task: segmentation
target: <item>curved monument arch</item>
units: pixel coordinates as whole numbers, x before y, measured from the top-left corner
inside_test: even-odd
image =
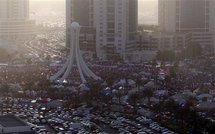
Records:
[[[57,81],[62,84],[69,76],[70,73],[73,65],[76,63],[77,65],[78,70],[82,83],[86,83],[86,77],[88,77],[92,78],[96,80],[98,80],[102,79],[95,74],[89,69],[84,61],[82,56],[81,53],[79,44],[80,26],[77,22],[73,22],[71,25],[71,40],[70,49],[70,53],[66,62],[60,70],[55,74],[48,79],[52,82],[55,81]]]

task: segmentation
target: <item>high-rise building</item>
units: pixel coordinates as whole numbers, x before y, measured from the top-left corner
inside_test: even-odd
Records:
[[[28,12],[29,6],[29,1],[27,0],[1,0],[0,11],[1,9],[0,18],[3,19],[28,19],[29,17],[29,10]]]
[[[0,0],[0,38],[12,40],[13,39],[23,39],[26,37],[32,36],[35,32],[34,31],[34,21],[29,20],[29,0]]]
[[[78,22],[82,27],[81,35],[80,40],[84,45],[80,46],[85,46],[90,45],[95,47],[95,51],[98,58],[105,59],[113,59],[113,57],[120,57],[124,59],[129,56],[130,52],[135,50],[137,43],[137,38],[136,40],[138,21],[137,23],[138,7],[137,0],[67,0],[67,27],[74,21]],[[69,33],[69,28],[67,28],[67,42],[69,45],[70,39]],[[93,39],[95,40],[95,44],[91,44],[93,43]],[[88,40],[91,40],[89,44]]]
[[[213,30],[212,26],[211,7],[211,0],[159,0],[159,10],[158,8],[159,14],[159,27],[162,32],[166,32],[173,33],[177,32],[181,33],[185,33],[189,32],[192,33],[192,42],[194,42],[198,43],[203,46],[205,51],[206,49],[211,50],[212,47],[213,49]]]
[[[96,31],[94,27],[93,26],[93,10],[92,1],[88,0],[66,0],[66,27],[67,32],[66,37],[67,38],[66,43],[67,47],[70,47],[70,31],[71,23],[74,21],[78,22],[81,26],[80,43],[81,50],[93,52],[94,56],[95,55],[96,49]],[[91,6],[91,10],[90,8]]]

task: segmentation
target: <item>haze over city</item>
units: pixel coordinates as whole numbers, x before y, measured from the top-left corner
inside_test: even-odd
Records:
[[[215,0],[0,0],[0,134],[215,134],[215,14]]]
[[[39,21],[39,22],[45,19],[44,17],[50,16],[54,19],[51,20],[55,21],[56,20],[55,18],[59,16],[65,16],[65,0],[34,0],[30,0],[30,4],[31,16],[33,12],[33,17],[37,16],[37,21]],[[158,24],[157,20],[158,22],[157,16],[158,18],[158,12],[157,7],[158,9],[158,4],[157,0],[139,0],[138,12],[139,18],[138,20],[139,24],[148,24],[156,25]],[[49,2],[51,1],[51,3]]]

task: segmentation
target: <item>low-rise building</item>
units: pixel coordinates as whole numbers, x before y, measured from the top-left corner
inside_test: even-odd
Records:
[[[32,131],[30,126],[26,123],[20,119],[12,115],[8,115],[4,116],[0,116],[0,134],[37,134],[33,131]]]
[[[190,33],[165,33],[159,32],[161,33],[157,33],[158,35],[154,37],[157,37],[159,42],[158,43],[158,49],[161,50],[180,50],[185,47],[189,45],[191,43],[192,39],[192,34]]]

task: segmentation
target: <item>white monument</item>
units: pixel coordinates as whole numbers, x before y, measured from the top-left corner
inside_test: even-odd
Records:
[[[71,40],[70,49],[70,53],[66,62],[62,68],[54,75],[50,77],[50,81],[53,82],[53,81],[57,81],[62,84],[69,76],[70,73],[73,65],[76,63],[79,73],[82,83],[86,83],[86,77],[95,79],[96,80],[100,80],[101,78],[96,75],[89,69],[84,61],[82,56],[81,53],[79,43],[80,26],[77,22],[73,22],[71,25]]]

